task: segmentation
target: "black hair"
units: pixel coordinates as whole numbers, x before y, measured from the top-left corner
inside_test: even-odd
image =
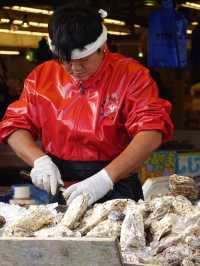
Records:
[[[83,7],[75,5],[64,5],[56,10],[50,19],[48,28],[54,55],[59,61],[64,62],[69,62],[71,59],[71,53],[73,49],[83,49],[85,45],[86,45],[95,41],[103,31],[102,24],[102,18],[98,12],[98,10],[92,7],[88,6]]]

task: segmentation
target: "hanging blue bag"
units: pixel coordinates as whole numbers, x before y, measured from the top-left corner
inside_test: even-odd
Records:
[[[148,67],[160,67],[177,68],[181,68],[186,67],[187,63],[187,38],[186,34],[187,26],[187,21],[183,15],[175,10],[173,6],[173,1],[169,0],[164,0],[161,8],[157,11],[153,12],[150,16],[149,20],[148,49]]]

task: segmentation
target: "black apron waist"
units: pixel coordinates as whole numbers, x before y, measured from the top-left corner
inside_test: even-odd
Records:
[[[69,181],[76,182],[81,181],[95,174],[108,165],[111,161],[72,161],[60,159],[54,156],[49,155],[52,159],[59,169],[62,178],[64,182]],[[136,200],[143,199],[143,195],[142,188],[140,181],[139,181],[137,173],[136,173],[122,180],[117,183],[115,183],[112,191],[108,192],[109,193],[102,198],[99,202],[104,202],[108,200],[119,198],[128,198]]]
[[[93,175],[105,167],[111,162],[109,161],[72,161],[60,159],[54,156],[50,155],[49,155],[52,159],[55,164],[56,164],[60,171],[62,179],[65,181],[80,181],[85,179]]]

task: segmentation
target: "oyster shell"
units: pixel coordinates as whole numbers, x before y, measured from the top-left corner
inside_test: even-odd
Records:
[[[190,246],[195,249],[199,249],[200,251],[200,237],[197,237],[193,235],[189,235],[191,236],[186,236],[184,240],[186,241],[184,242]]]
[[[163,197],[161,198],[157,198],[150,202],[150,205],[149,205],[152,212],[150,214],[146,219],[145,222],[145,226],[146,228],[156,221],[160,220],[167,214],[171,211],[173,198],[171,197],[166,197],[166,201],[162,199],[164,198]]]
[[[62,225],[70,229],[73,229],[79,226],[80,220],[86,211],[86,210],[88,206],[88,197],[87,193],[83,193],[75,198],[71,203],[68,208],[61,221],[61,225]]]
[[[186,258],[184,259],[183,260],[181,265],[184,266],[194,266],[196,265],[192,262],[193,261],[187,258]]]
[[[0,216],[0,228],[1,228],[5,225],[6,221],[4,217],[1,215]]]
[[[186,236],[193,235],[200,236],[200,212],[194,212],[196,211],[192,212],[188,215],[184,217],[181,216],[177,222],[174,226],[173,229],[173,233],[177,234],[181,234],[184,239]],[[195,211],[195,208],[194,209]]]
[[[178,216],[174,214],[170,213],[168,214],[166,214],[162,219],[158,221],[153,221],[155,222],[151,224],[150,230],[153,235],[153,241],[159,241],[162,237],[167,235],[167,234],[171,233],[173,225],[176,224],[177,220],[178,220]]]
[[[182,195],[190,199],[197,199],[198,195],[198,187],[193,178],[185,176],[182,176],[174,174],[174,175],[169,176],[169,188],[171,192],[175,195]]]
[[[166,249],[172,246],[178,245],[181,242],[183,242],[183,236],[180,234],[176,235],[170,235],[165,239],[161,239],[161,241],[153,242],[151,244],[152,255],[156,255],[162,252]]]
[[[108,219],[101,222],[95,227],[90,231],[88,232],[86,236],[89,237],[108,237],[115,238],[120,236],[121,228],[122,221],[117,220],[115,221]]]
[[[55,218],[51,211],[46,208],[44,207],[46,206],[38,206],[34,208],[29,210],[21,217],[14,223],[7,226],[3,232],[3,236],[9,237],[14,236],[18,237],[25,236],[32,236],[34,232],[40,229],[45,226],[50,225],[54,223],[54,218]]]
[[[92,214],[88,217],[86,223],[80,230],[82,235],[84,235],[88,233],[91,230],[99,223],[107,219],[109,214],[110,213],[114,211],[123,212],[125,209],[127,205],[128,200],[126,199],[114,199],[116,200],[111,200],[106,202],[102,204],[95,204],[93,208]]]
[[[34,233],[34,236],[39,237],[45,238],[46,237],[81,237],[81,236],[80,232],[71,230],[65,226],[60,224],[57,225],[53,227],[43,228],[40,230]]]
[[[149,216],[152,211],[151,207],[152,209],[152,207],[148,201],[139,200],[137,203],[137,206],[140,210],[143,216],[144,220],[146,220],[148,216]],[[135,204],[136,206],[136,203]]]
[[[176,197],[175,197],[174,201],[172,203],[173,208],[173,212],[177,213],[175,214],[183,215],[183,216],[188,214],[193,211],[194,207],[192,205],[191,201],[190,201],[185,197],[181,195],[180,195]]]
[[[122,250],[125,251],[141,249],[141,250],[145,248],[146,244],[144,232],[144,226],[143,217],[141,212],[139,208],[134,208],[136,209],[131,209],[127,210],[127,212],[121,228],[121,238],[120,236],[121,246]]]

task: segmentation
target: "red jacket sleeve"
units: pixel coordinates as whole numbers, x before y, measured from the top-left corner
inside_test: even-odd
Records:
[[[130,84],[127,94],[125,102],[124,114],[126,118],[125,126],[130,136],[134,136],[136,134],[141,131],[148,130],[160,130],[163,134],[163,142],[170,140],[172,136],[173,129],[173,125],[169,115],[171,111],[171,104],[166,100],[159,98],[158,94],[158,90],[157,86],[155,82],[151,77],[147,69],[141,69],[137,74]]]
[[[39,121],[37,121],[37,113],[35,107],[34,101],[35,101],[34,96],[35,92],[34,87],[35,82],[34,79],[34,72],[32,72],[27,78],[24,85],[24,89],[19,99],[19,100],[16,101],[10,104],[7,109],[2,121],[0,123],[0,142],[5,142],[8,137],[15,131],[18,129],[25,129],[29,131],[35,139],[38,133],[38,127]]]

